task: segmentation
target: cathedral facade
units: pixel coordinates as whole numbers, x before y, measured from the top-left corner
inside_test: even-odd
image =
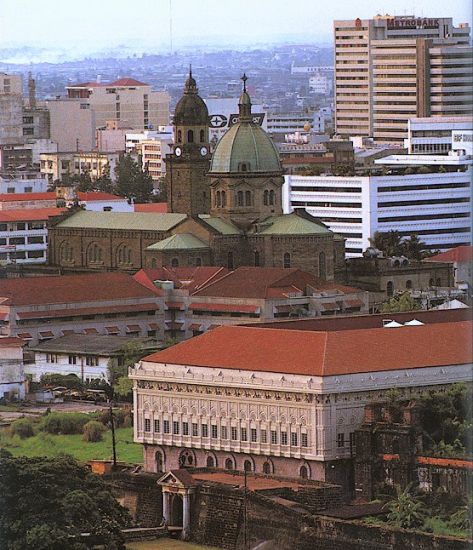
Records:
[[[55,223],[50,230],[50,263],[70,269],[112,269],[135,271],[143,267],[217,265],[233,269],[241,266],[296,267],[327,280],[333,280],[335,271],[344,267],[344,238],[330,231],[325,225],[302,210],[284,216],[282,209],[283,172],[278,152],[270,138],[253,118],[250,97],[246,89],[246,76],[242,76],[243,90],[239,100],[239,119],[218,142],[212,154],[210,150],[207,108],[199,93],[191,72],[185,84],[184,93],[176,106],[174,118],[174,144],[172,152],[166,156],[167,169],[166,174],[168,213],[107,213],[77,212]]]

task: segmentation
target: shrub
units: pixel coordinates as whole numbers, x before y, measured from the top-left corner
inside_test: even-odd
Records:
[[[40,377],[40,382],[42,385],[46,385],[54,387],[63,386],[69,389],[81,389],[83,385],[82,381],[77,375],[73,374],[64,375],[58,374],[45,374]]]
[[[41,429],[42,430],[51,434],[78,434],[82,433],[83,426],[90,420],[90,416],[84,413],[54,413],[54,412],[43,418]]]
[[[103,434],[106,430],[105,426],[100,422],[92,420],[88,422],[83,426],[83,435],[82,440],[89,442],[97,442],[102,440]]]
[[[118,409],[114,409],[113,412],[115,427],[131,427],[131,409],[126,409],[120,408]],[[98,418],[99,421],[106,426],[110,426],[110,410],[106,409],[101,412]]]
[[[26,418],[22,418],[13,422],[10,427],[10,431],[12,435],[18,435],[21,439],[25,439],[33,436],[34,434],[33,426],[32,421]]]

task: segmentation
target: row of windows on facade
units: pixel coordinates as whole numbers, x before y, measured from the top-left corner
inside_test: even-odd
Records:
[[[7,238],[0,238],[0,245],[14,245],[37,244],[44,244],[44,236],[33,236],[27,238],[27,240],[23,237],[10,237],[7,242]]]
[[[194,453],[190,450],[182,450],[179,456],[179,464],[180,468],[198,467],[198,465]],[[161,451],[157,451],[155,456],[157,472],[164,472],[164,453]],[[269,458],[263,463],[262,470],[262,474],[275,474],[276,472],[273,462]],[[213,454],[209,454],[206,458],[205,465],[208,468],[215,468],[219,466],[217,457]],[[307,464],[303,464],[299,470],[299,474],[302,479],[310,479],[310,468]],[[227,457],[224,462],[224,468],[227,470],[237,470],[234,458]],[[247,472],[256,471],[254,463],[251,459],[246,459],[243,464],[243,469]]]
[[[235,204],[240,207],[247,206],[253,206],[254,203],[253,198],[253,193],[248,190],[246,192],[238,191],[235,195]],[[227,206],[227,200],[225,191],[216,191],[215,195],[214,202],[215,207],[223,207]],[[275,194],[274,190],[265,190],[263,194],[263,204],[266,206],[271,206],[275,204]]]
[[[290,445],[294,447],[299,446],[304,447],[308,447],[308,434],[303,432],[300,435],[296,432],[270,430],[268,435],[268,430],[260,429],[258,439],[258,430],[254,428],[247,429],[246,427],[230,427],[230,432],[228,426],[220,426],[220,439],[225,440],[258,443],[270,443],[274,445],[279,444],[286,446]],[[219,427],[214,424],[210,424],[210,432],[208,424],[202,424],[176,421],[163,420],[162,425],[162,434],[169,434],[178,435],[207,438],[218,439],[219,435]],[[161,421],[158,419],[154,419],[153,426],[154,433],[161,433]],[[150,433],[152,425],[150,418],[144,418],[144,431]]]
[[[194,131],[192,130],[187,130],[187,142],[190,143],[194,143]],[[199,133],[199,142],[202,143],[206,143],[206,139],[205,130],[201,129]],[[182,143],[182,137],[183,139],[182,130],[178,130],[177,133],[177,141],[178,143]]]
[[[115,257],[117,264],[132,264],[132,252],[130,248],[125,246],[120,246],[116,251]],[[103,251],[101,247],[95,243],[92,243],[87,249],[87,262],[103,262]],[[69,243],[65,243],[61,246],[60,253],[61,260],[72,261],[74,256],[74,249]]]
[[[13,223],[9,224],[5,223],[0,223],[0,231],[14,231],[35,230],[45,229],[45,222],[31,222],[27,223],[23,222],[19,222],[17,223]]]
[[[88,366],[99,366],[99,356],[85,356],[85,364]],[[49,363],[58,363],[60,357],[56,354],[52,354],[48,353],[46,356],[46,361]],[[68,365],[77,365],[79,359],[80,359],[77,355],[71,354],[68,357]]]

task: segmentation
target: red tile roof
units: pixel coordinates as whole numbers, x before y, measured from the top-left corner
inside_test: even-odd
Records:
[[[0,194],[0,202],[15,202],[34,201],[47,200],[54,201],[58,198],[55,192],[38,192],[34,193],[8,193]],[[88,202],[110,200],[117,200],[124,201],[124,197],[119,196],[103,192],[77,192],[78,200]]]
[[[169,280],[174,282],[175,288],[184,289],[188,290],[190,294],[196,290],[206,285],[210,282],[219,279],[228,273],[228,269],[221,267],[202,266],[198,267],[179,267],[175,268],[167,267],[146,269],[142,269],[136,273],[133,277],[139,283],[160,295],[164,294],[162,290],[155,287],[153,281],[160,280]]]
[[[0,347],[20,347],[24,345],[25,345],[25,343],[21,336],[19,334],[19,337],[0,337]],[[29,338],[28,337],[27,333],[23,333],[25,336],[25,338]],[[28,336],[31,338],[31,335]]]
[[[23,221],[46,221],[50,217],[59,215],[66,210],[63,208],[56,208],[52,207],[50,208],[44,208],[30,209],[26,208],[7,210],[0,210],[0,222],[5,223]]]
[[[473,246],[462,245],[431,257],[425,259],[425,261],[436,262],[473,262]]]
[[[19,319],[41,319],[52,318],[71,317],[82,316],[92,314],[124,313],[129,312],[137,312],[155,310],[159,310],[159,306],[155,303],[151,303],[129,304],[125,304],[113,306],[99,306],[83,308],[71,308],[53,309],[34,311],[24,311],[17,314]]]
[[[423,464],[444,467],[451,467],[467,469],[473,470],[473,461],[469,460],[456,459],[448,458],[426,457],[417,457],[417,461],[419,464]]]
[[[109,84],[106,85],[108,86],[148,86],[148,84],[146,84],[135,79],[129,77],[126,77],[119,79]]]
[[[296,268],[287,269],[281,268],[249,267],[240,267],[215,282],[210,282],[203,288],[193,293],[197,296],[230,297],[235,298],[256,298],[261,299],[277,297],[284,298],[290,293],[305,291],[308,286],[316,290],[338,290],[342,293],[352,293],[361,292],[360,290],[319,279],[308,273]]]
[[[106,84],[94,81],[90,81],[88,82],[80,83],[68,86],[65,88],[78,88],[101,87],[106,86]]]
[[[98,273],[74,275],[29,277],[0,280],[0,303],[6,298],[7,305],[22,306],[85,302],[118,300],[142,298],[153,298],[154,294],[135,281],[129,275],[122,273]]]
[[[134,204],[134,211],[137,212],[150,212],[163,213],[167,213],[167,203],[163,202],[159,203],[156,203]]]
[[[236,326],[221,327],[146,357],[144,361],[187,365],[315,376],[333,376],[346,374],[465,364],[472,362],[471,340],[473,323],[469,321],[456,323],[436,324],[410,327],[406,326],[396,329],[381,328],[377,329],[349,330],[338,332],[316,332]]]

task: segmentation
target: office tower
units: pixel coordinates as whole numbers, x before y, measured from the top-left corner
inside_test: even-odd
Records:
[[[386,15],[367,20],[334,21],[335,49],[335,77],[336,133],[342,136],[356,136],[373,137],[376,141],[401,143],[407,136],[407,120],[412,117],[424,117],[438,115],[458,116],[468,114],[472,108],[472,49],[470,45],[470,27],[466,23],[455,28],[451,18],[416,18],[412,16],[390,16]]]

